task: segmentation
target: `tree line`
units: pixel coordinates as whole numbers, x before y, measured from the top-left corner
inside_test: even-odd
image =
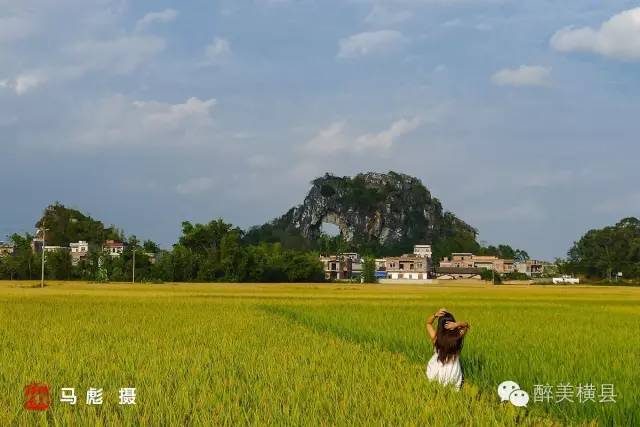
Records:
[[[139,242],[134,235],[126,239],[124,232],[113,226],[106,227],[100,222],[78,211],[56,203],[47,208],[36,226],[47,229],[47,245],[68,246],[71,241],[87,240],[91,248],[88,257],[73,265],[70,251],[53,251],[46,254],[45,277],[58,280],[131,281],[135,257],[136,280],[140,281],[177,282],[316,282],[324,281],[324,271],[317,255],[330,255],[347,252],[359,252],[367,260],[363,274],[365,281],[370,281],[375,275],[375,257],[387,255],[378,248],[345,241],[339,236],[322,235],[315,241],[307,241],[303,248],[300,243],[283,241],[272,236],[258,234],[254,228],[246,232],[219,219],[203,224],[182,223],[182,234],[171,250],[162,250],[152,241]],[[631,216],[620,221],[615,225],[589,231],[572,245],[566,258],[555,260],[560,272],[599,279],[630,278],[640,278],[640,220]],[[32,280],[40,278],[41,254],[32,249],[33,234],[13,234],[9,239],[15,248],[13,256],[0,257],[0,280]],[[527,252],[507,245],[484,246],[469,237],[460,235],[434,242],[434,262],[453,252],[461,251],[523,261],[530,258]],[[126,245],[121,256],[110,256],[101,250],[106,239],[125,241]],[[408,241],[405,247],[394,248],[393,255],[412,251]]]
[[[634,217],[621,219],[617,224],[599,229],[593,229],[589,231],[577,241],[573,245],[568,252],[566,259],[556,260],[562,272],[594,278],[611,280],[620,278],[619,273],[621,273],[621,278],[640,278],[640,220]]]
[[[319,282],[324,280],[324,270],[316,252],[283,250],[280,244],[263,243],[255,245],[244,243],[242,230],[219,219],[205,224],[182,223],[182,234],[177,244],[170,250],[160,250],[154,242],[148,241],[140,244],[134,236],[127,239],[124,251],[118,256],[111,256],[102,252],[102,242],[91,242],[92,249],[87,257],[74,265],[69,251],[54,251],[46,253],[45,274],[48,279],[65,280],[115,281],[132,281],[134,256],[135,251],[136,281],[161,282]],[[31,244],[34,236],[13,234],[10,239],[15,248],[13,256],[0,258],[0,279],[19,280],[32,280],[40,278],[41,253],[33,251]],[[60,242],[67,246],[69,242]]]

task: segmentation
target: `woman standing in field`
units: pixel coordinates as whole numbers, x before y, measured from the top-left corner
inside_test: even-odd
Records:
[[[463,382],[463,374],[459,358],[463,343],[464,338],[470,327],[467,322],[456,322],[454,316],[443,308],[428,318],[426,327],[431,341],[434,346],[434,354],[427,364],[426,373],[429,380],[433,381],[437,381],[444,385],[455,385],[456,389],[460,389]],[[436,318],[438,319],[437,332],[433,325]]]

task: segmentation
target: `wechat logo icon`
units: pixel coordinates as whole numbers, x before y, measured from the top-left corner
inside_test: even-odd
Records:
[[[520,386],[516,382],[512,381],[504,381],[498,385],[497,391],[500,398],[502,402],[509,401],[516,407],[526,407],[529,400],[529,396],[527,392],[520,389]]]

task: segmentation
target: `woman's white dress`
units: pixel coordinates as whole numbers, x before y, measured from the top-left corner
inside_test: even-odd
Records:
[[[458,391],[461,387],[463,382],[463,375],[459,357],[458,355],[444,364],[438,360],[437,349],[434,354],[427,364],[426,371],[427,378],[432,381],[437,381],[444,385],[454,385]]]

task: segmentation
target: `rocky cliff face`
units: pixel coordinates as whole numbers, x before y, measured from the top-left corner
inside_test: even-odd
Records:
[[[355,243],[375,243],[381,246],[402,244],[407,246],[417,243],[434,243],[440,238],[463,234],[475,241],[476,230],[450,213],[443,211],[440,201],[432,196],[419,179],[403,174],[392,172],[386,174],[369,172],[350,177],[336,177],[328,174],[313,181],[313,185],[302,204],[289,210],[286,214],[272,222],[269,226],[275,229],[298,234],[312,241],[320,237],[322,223],[332,223],[338,226],[344,241]]]

